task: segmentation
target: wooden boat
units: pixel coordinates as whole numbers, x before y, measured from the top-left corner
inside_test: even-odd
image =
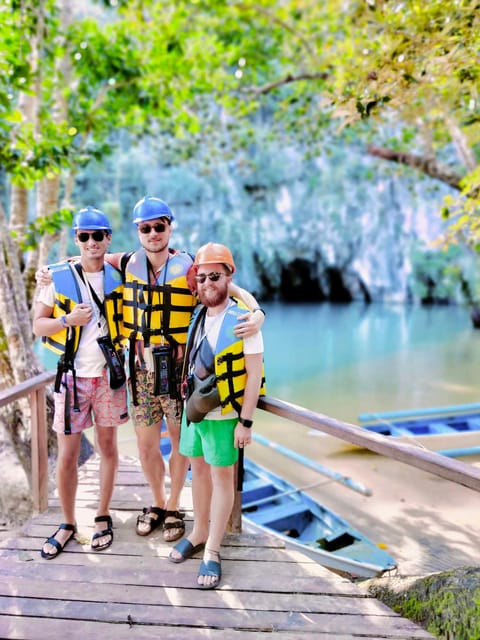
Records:
[[[359,421],[362,427],[372,432],[391,437],[427,448],[433,451],[474,450],[480,443],[480,404],[471,404],[429,408],[405,411],[360,414]]]
[[[396,568],[396,562],[381,548],[352,527],[338,515],[315,500],[297,487],[250,460],[244,459],[244,477],[242,499],[242,516],[249,528],[280,537],[289,547],[296,548],[304,552],[326,567],[351,577],[374,577]]]

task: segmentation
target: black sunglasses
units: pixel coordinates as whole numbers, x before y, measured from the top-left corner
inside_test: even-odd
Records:
[[[165,223],[155,223],[154,225],[146,224],[138,227],[140,233],[145,234],[149,234],[153,230],[152,229],[157,233],[162,233],[166,230],[167,226]]]
[[[101,242],[109,233],[105,230],[97,230],[90,233],[84,232],[77,233],[77,238],[81,243],[85,243],[91,238],[97,242]]]
[[[195,280],[200,283],[204,283],[205,282],[207,278],[212,281],[215,282],[219,280],[222,276],[226,276],[227,274],[219,272],[212,272],[208,274],[201,273],[203,274],[196,274],[195,276]]]

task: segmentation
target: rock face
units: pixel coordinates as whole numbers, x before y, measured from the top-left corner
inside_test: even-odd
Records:
[[[457,569],[415,578],[388,577],[369,580],[360,584],[368,593],[384,603],[399,614],[415,622],[441,640],[480,640],[480,567],[462,567]]]

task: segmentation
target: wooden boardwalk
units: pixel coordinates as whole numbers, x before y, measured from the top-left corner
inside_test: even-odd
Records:
[[[234,640],[247,638],[288,640],[313,639],[345,640],[355,638],[411,640],[434,637],[411,622],[397,615],[380,602],[368,596],[355,584],[327,570],[302,554],[285,549],[276,539],[250,534],[226,535],[222,549],[223,579],[219,590],[203,591],[195,588],[200,556],[177,565],[168,562],[167,557],[172,544],[165,543],[159,529],[146,539],[136,536],[134,526],[138,512],[149,503],[149,493],[137,459],[122,459],[112,505],[116,540],[106,552],[93,553],[89,545],[96,505],[98,460],[93,459],[82,468],[77,500],[79,532],[87,537],[84,545],[71,541],[59,557],[51,561],[42,560],[39,550],[45,538],[53,532],[60,521],[58,499],[51,495],[48,511],[29,520],[17,537],[6,540],[0,546],[0,638],[30,640],[65,638],[70,640],[159,638],[163,640],[204,639]],[[192,520],[190,487],[185,487],[181,505],[187,513],[187,534]]]

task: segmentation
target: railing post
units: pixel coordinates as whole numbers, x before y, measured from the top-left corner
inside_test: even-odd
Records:
[[[238,470],[238,461],[234,466],[234,502],[232,510],[227,527],[227,531],[230,533],[240,534],[242,531],[242,513],[241,508],[242,496],[242,492],[238,490],[237,486]]]
[[[45,387],[41,387],[31,392],[30,396],[31,412],[31,479],[33,508],[38,514],[48,509],[48,444],[46,410],[46,400]]]

